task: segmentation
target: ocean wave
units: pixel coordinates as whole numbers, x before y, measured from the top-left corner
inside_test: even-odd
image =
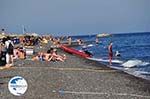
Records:
[[[102,62],[109,62],[109,60],[107,59],[93,58],[89,58],[90,60]],[[115,59],[111,61],[113,62],[111,63],[121,63],[119,64],[123,63],[123,61]]]
[[[143,66],[148,66],[150,63],[149,62],[145,62],[141,60],[136,59],[132,60],[129,60],[125,62],[121,60],[115,59],[114,60],[113,58],[112,63],[122,64],[119,66],[122,66],[126,68],[138,67]],[[101,62],[107,62],[108,64],[109,60],[109,59],[95,58],[89,58],[89,60],[91,60]]]
[[[149,62],[143,62],[142,60],[138,60],[137,59],[133,60],[129,60],[121,65],[127,68],[129,68],[137,66],[146,66],[150,64]]]
[[[139,75],[150,75],[150,72],[144,71],[135,71],[134,74]]]

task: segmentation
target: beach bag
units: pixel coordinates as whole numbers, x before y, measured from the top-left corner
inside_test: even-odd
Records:
[[[8,49],[6,46],[6,51],[9,55],[13,55],[13,50],[14,48],[12,43],[10,41],[8,47]]]
[[[4,66],[6,63],[6,52],[2,51],[0,55],[0,66]]]

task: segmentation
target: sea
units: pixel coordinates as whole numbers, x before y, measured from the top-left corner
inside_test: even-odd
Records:
[[[88,58],[91,60],[99,62],[97,63],[102,63],[111,68],[117,69],[125,72],[132,75],[149,80],[150,80],[150,33],[148,32],[144,33],[129,33],[113,34],[110,36],[106,37],[102,37],[98,38],[100,43],[96,44],[95,39],[96,39],[96,35],[92,35],[76,36],[72,36],[73,40],[80,39],[88,43],[84,43],[86,44],[79,46],[74,47],[79,50],[83,50],[81,49],[86,46],[86,49],[93,54],[92,58]],[[113,42],[113,58],[111,67],[109,64],[108,53],[108,46],[111,41]],[[116,51],[120,52],[120,56],[115,56]]]

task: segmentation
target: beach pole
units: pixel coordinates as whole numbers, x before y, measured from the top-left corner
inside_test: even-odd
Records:
[[[22,31],[24,35],[26,32],[26,30],[23,24],[22,27]]]

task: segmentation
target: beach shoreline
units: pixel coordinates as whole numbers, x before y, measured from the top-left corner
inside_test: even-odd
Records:
[[[90,99],[95,99],[99,98],[104,99],[108,98],[113,99],[132,99],[130,98],[137,99],[137,98],[148,99],[150,96],[150,86],[149,88],[150,82],[147,80],[141,79],[128,74],[121,71],[109,68],[102,64],[73,55],[71,55],[60,50],[58,52],[61,54],[66,54],[67,58],[68,59],[64,62],[53,62],[39,61],[23,60],[19,60],[15,61],[15,66],[9,69],[1,70],[0,71],[1,78],[1,83],[5,83],[6,84],[1,84],[1,99],[36,99],[49,99],[51,96],[51,99],[85,99],[83,98]],[[28,84],[28,89],[26,93],[22,96],[18,97],[17,96],[13,96],[9,91],[7,87],[7,85],[11,77],[15,76],[19,75],[23,77],[27,80]]]

